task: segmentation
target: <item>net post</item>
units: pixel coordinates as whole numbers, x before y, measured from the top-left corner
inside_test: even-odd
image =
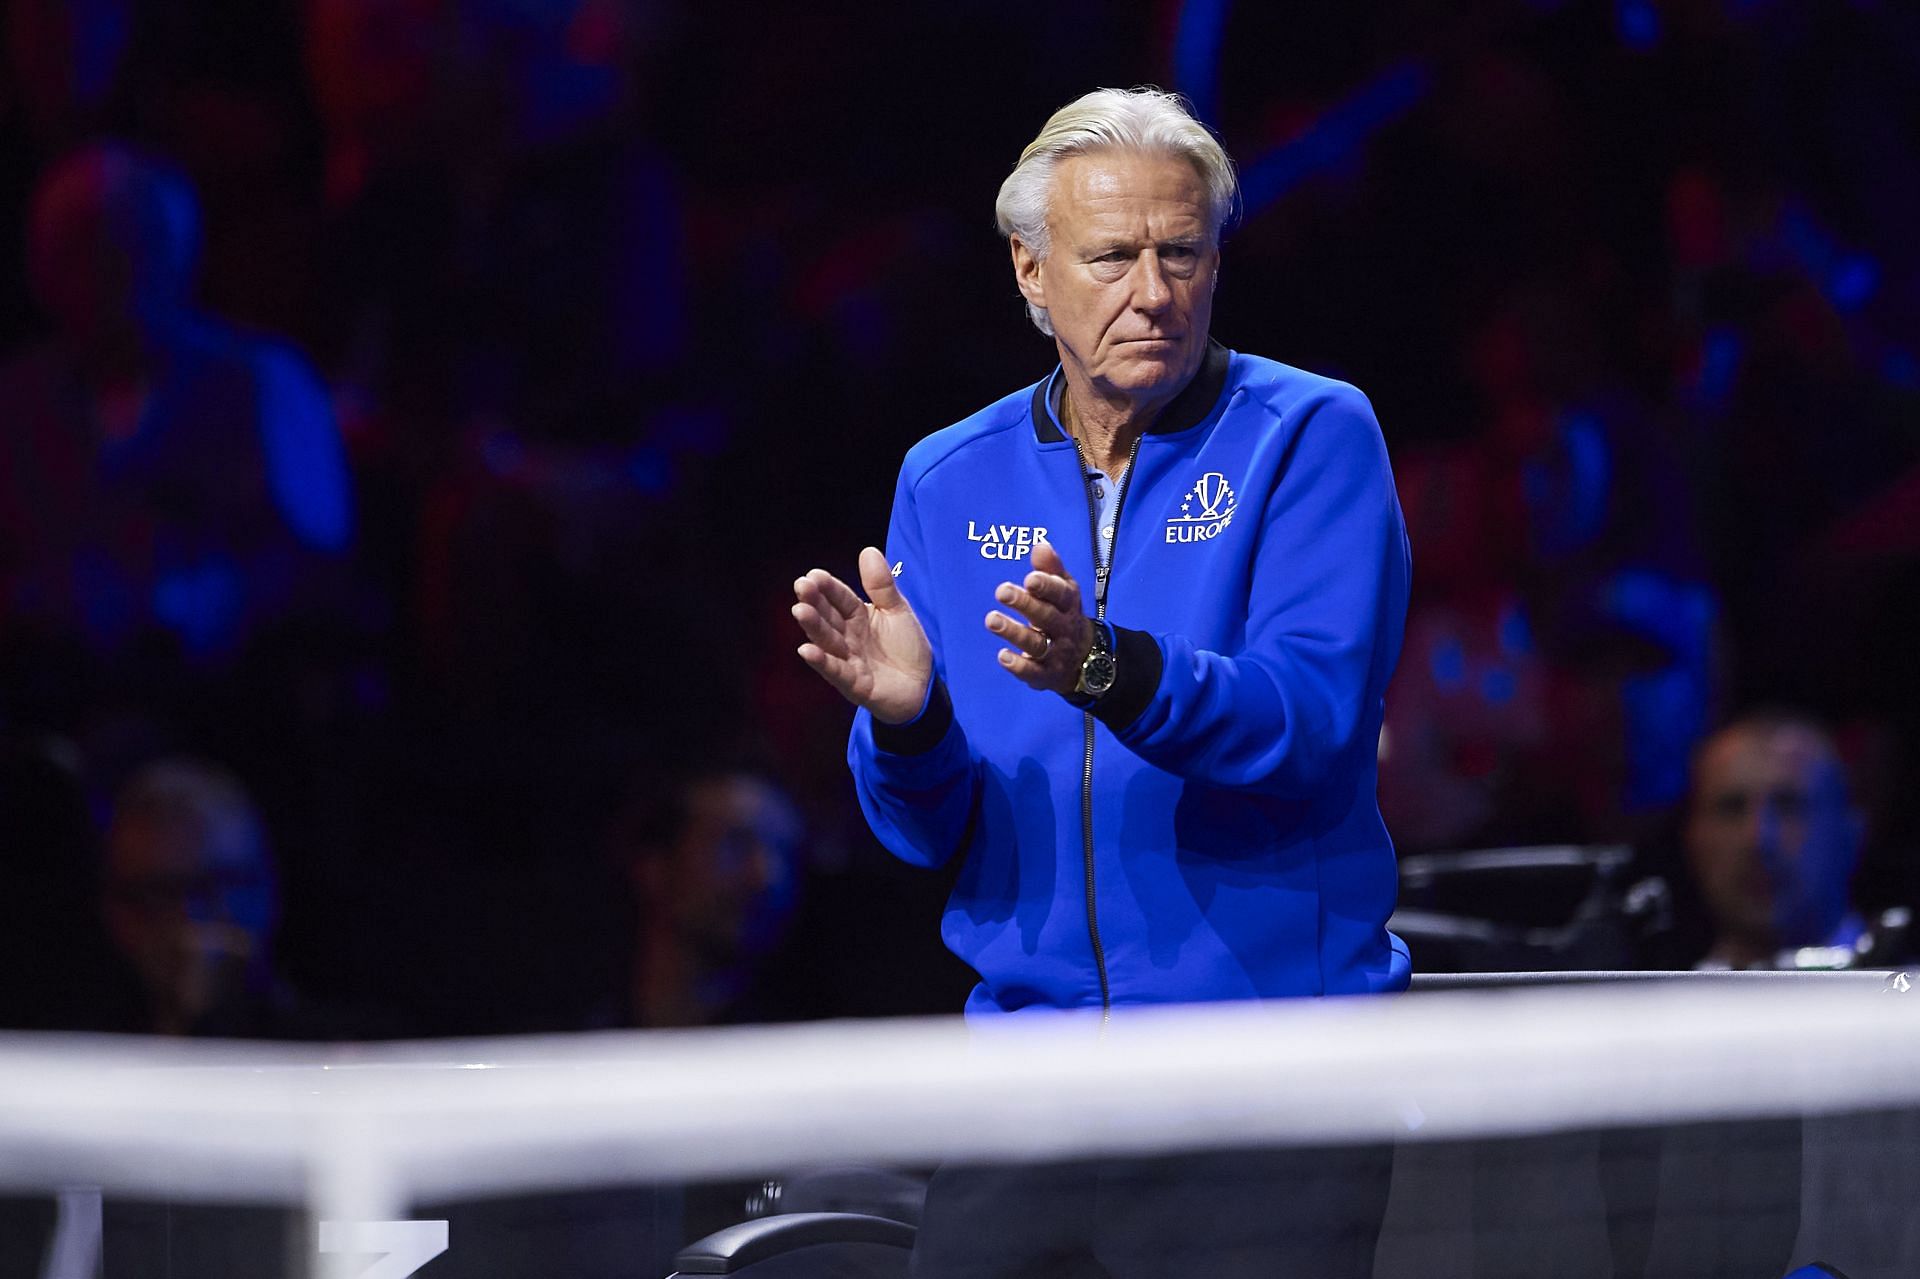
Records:
[[[321,1116],[310,1151],[303,1252],[315,1262],[308,1272],[316,1279],[359,1279],[366,1271],[366,1257],[352,1252],[327,1250],[322,1235],[343,1225],[394,1222],[404,1215],[407,1198],[394,1171],[392,1155],[375,1136],[372,1116],[344,1107]]]

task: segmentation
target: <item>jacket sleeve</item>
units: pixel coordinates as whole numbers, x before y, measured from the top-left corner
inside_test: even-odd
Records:
[[[1372,749],[1380,702],[1399,651],[1409,591],[1410,566],[1406,535],[1383,440],[1368,400],[1351,386],[1337,385],[1289,410],[1277,444],[1285,451],[1262,510],[1242,648],[1233,653],[1210,652],[1178,633],[1154,634],[1115,626],[1119,679],[1095,712],[1129,748],[1154,765],[1192,780],[1300,797],[1312,792],[1353,752]]]
[[[915,606],[915,612],[933,648],[934,674],[918,717],[899,726],[877,722],[865,708],[855,712],[847,756],[861,807],[877,839],[895,855],[912,864],[935,868],[946,862],[965,840],[975,804],[978,770],[964,733],[954,716],[945,681],[941,642],[933,609]],[[918,586],[932,581],[934,567],[925,559],[913,497],[912,466],[904,467],[897,485],[888,539],[887,560],[898,567],[899,586],[911,606]]]

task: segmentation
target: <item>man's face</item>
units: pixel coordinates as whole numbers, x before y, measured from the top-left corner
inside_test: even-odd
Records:
[[[1837,926],[1847,910],[1847,886],[1857,851],[1857,822],[1848,804],[1842,770],[1823,739],[1807,729],[1789,726],[1773,728],[1732,728],[1712,739],[1701,754],[1686,834],[1688,860],[1721,935],[1775,948],[1819,943]]]
[[[715,963],[731,963],[760,956],[773,948],[784,934],[798,901],[800,819],[781,791],[753,776],[733,775],[702,780],[689,795],[686,827],[670,854],[676,880],[669,889],[671,905],[688,940]]]
[[[1206,186],[1193,165],[1179,156],[1126,150],[1107,150],[1068,158],[1056,168],[1048,222],[1051,241],[1048,258],[1039,261],[1016,236],[1012,248],[1017,282],[1030,303],[1047,309],[1064,363],[1099,395],[1155,401],[1172,399],[1198,369],[1206,347],[1218,258]]]
[[[204,823],[186,814],[145,812],[117,818],[109,830],[105,914],[111,938],[131,962],[157,1003],[192,1020],[237,990],[250,966],[265,960],[275,910],[270,873],[256,858],[218,846]]]

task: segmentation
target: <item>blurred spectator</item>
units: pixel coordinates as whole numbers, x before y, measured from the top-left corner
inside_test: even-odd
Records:
[[[138,772],[116,795],[107,832],[102,909],[111,941],[131,966],[145,995],[145,1011],[133,1028],[158,1034],[289,1039],[379,1038],[395,1029],[365,1011],[321,1007],[298,994],[277,970],[272,952],[282,907],[277,870],[258,811],[237,778],[216,765],[187,757],[158,760]]]
[[[271,965],[271,943],[280,910],[275,873],[258,815],[237,779],[210,764],[182,759],[156,762],[137,774],[116,797],[107,837],[103,908],[111,939],[136,972],[147,997],[146,1029],[162,1034],[249,1034],[278,997]]]
[[[1380,752],[1380,802],[1398,848],[1415,851],[1564,840],[1580,827],[1575,791],[1566,779],[1550,776],[1550,768],[1566,751],[1553,749],[1564,722],[1553,714],[1554,669],[1536,646],[1520,591],[1512,527],[1520,522],[1519,487],[1484,450],[1452,446],[1420,450],[1395,459],[1396,479],[1418,564],[1401,663],[1389,689]]]
[[[1783,951],[1804,947],[1854,947],[1865,927],[1852,908],[1849,889],[1861,846],[1861,819],[1850,800],[1845,771],[1829,735],[1812,720],[1791,713],[1765,712],[1746,716],[1709,737],[1697,755],[1684,837],[1686,859],[1711,921],[1714,941],[1701,967],[1745,969],[1776,966]]]
[[[189,298],[198,231],[197,203],[181,176],[121,146],[101,143],[58,161],[36,188],[30,218],[29,267],[36,294],[53,323],[53,336],[0,368],[0,401],[9,406],[0,457],[0,624],[113,657],[154,638],[203,668],[226,663],[255,634],[325,593],[323,569],[348,546],[352,519],[348,476],[325,390],[304,360],[285,346],[244,335],[192,309]]]
[[[631,1027],[658,1028],[790,1020],[802,1014],[796,985],[812,974],[796,973],[781,946],[793,927],[801,896],[803,830],[798,811],[785,791],[760,772],[704,766],[654,778],[615,823],[612,853],[626,874],[636,915],[627,1004],[612,1020]],[[723,1182],[689,1186],[685,1196],[685,1238],[696,1238],[738,1220],[753,1185]]]
[[[784,791],[764,777],[749,772],[707,771],[684,776],[634,808],[616,835],[616,855],[626,867],[637,912],[637,934],[625,1022],[652,1028],[782,1019],[768,962],[787,933],[799,902],[802,831],[796,809]]]
[[[1258,168],[1315,173],[1246,208],[1215,326],[1229,343],[1279,349],[1377,395],[1415,545],[1415,597],[1382,745],[1382,808],[1405,851],[1560,841],[1654,843],[1678,895],[1687,760],[1724,699],[1780,698],[1882,729],[1884,763],[1842,741],[1870,827],[1857,898],[1869,910],[1915,901],[1920,810],[1904,782],[1920,737],[1915,486],[1880,490],[1920,461],[1919,175],[1907,95],[1920,29],[1903,6],[1677,5],[1631,45],[1590,5],[1376,6],[1367,17],[1237,5],[1216,65],[1169,61],[1164,4],[1006,8],[1037,37],[1014,53],[974,8],[917,8],[874,23],[847,9],[572,0],[12,0],[0,16],[0,731],[49,728],[75,741],[105,787],[139,761],[182,750],[242,762],[298,910],[276,948],[306,991],[403,1004],[421,1032],[541,1031],[576,1024],[627,980],[609,866],[590,862],[632,759],[709,732],[764,740],[809,832],[805,907],[741,1008],[834,1015],[943,1009],[973,980],[934,939],[943,883],[906,874],[867,840],[843,767],[844,711],[792,657],[779,589],[798,547],[858,545],[884,526],[891,471],[906,440],[1040,369],[1032,339],[1003,324],[1004,279],[951,269],[967,239],[991,234],[971,194],[998,176],[977,139],[1115,67],[1163,66],[1218,109],[1212,123]],[[77,973],[98,859],[76,773],[33,755],[0,816],[0,854],[26,869],[8,957]],[[690,573],[700,581],[706,678],[689,680],[634,647]],[[1394,65],[1424,87],[1376,127],[1355,128],[1353,106]],[[66,995],[38,1003],[37,1024],[77,1017]],[[980,102],[975,68],[991,63],[998,92]]]

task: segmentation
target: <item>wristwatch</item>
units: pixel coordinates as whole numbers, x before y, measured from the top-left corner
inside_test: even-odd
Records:
[[[1092,624],[1092,645],[1082,664],[1077,682],[1068,699],[1072,704],[1083,709],[1092,708],[1113,686],[1117,676],[1117,665],[1111,626],[1103,620],[1095,620]]]

